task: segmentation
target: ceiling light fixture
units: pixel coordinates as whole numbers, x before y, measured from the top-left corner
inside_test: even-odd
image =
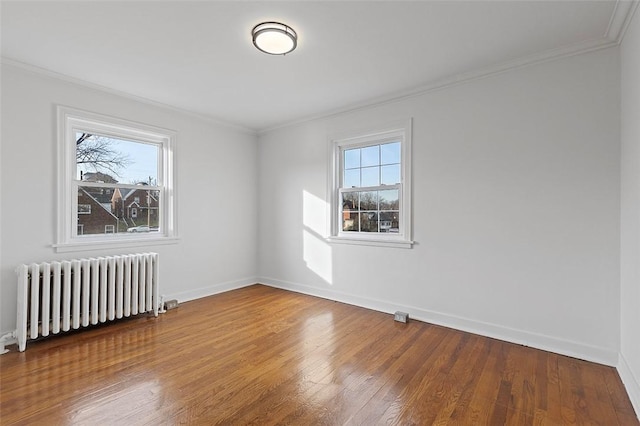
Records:
[[[273,55],[285,55],[295,49],[297,45],[297,34],[292,28],[284,24],[276,22],[264,22],[255,26],[252,30],[252,35],[253,43],[257,49],[265,53]]]

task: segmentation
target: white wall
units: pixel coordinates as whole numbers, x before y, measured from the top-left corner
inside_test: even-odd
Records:
[[[271,131],[259,137],[259,276],[263,283],[388,311],[406,310],[414,317],[612,365],[616,365],[619,345],[620,154],[619,145],[619,50],[614,48],[527,67],[406,99]],[[327,140],[329,135],[413,116],[413,179],[414,249],[402,249],[329,244],[322,238],[327,235]]]
[[[161,291],[182,301],[256,281],[257,194],[255,183],[257,179],[256,136],[233,128],[211,123],[191,116],[34,73],[4,63],[1,76],[2,98],[1,214],[0,305],[0,331],[15,330],[16,279],[14,270],[18,264],[32,262],[144,251],[160,252]],[[51,246],[55,237],[56,191],[56,133],[55,104],[60,104],[178,131],[177,145],[179,243],[172,245],[55,254]]]
[[[622,158],[621,171],[621,337],[621,355],[618,369],[637,413],[640,417],[640,15],[636,9],[635,16],[628,29],[621,47],[621,98],[622,102],[621,121]]]

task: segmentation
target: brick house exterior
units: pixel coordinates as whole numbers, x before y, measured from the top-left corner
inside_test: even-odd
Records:
[[[119,218],[124,219],[127,224],[131,226],[138,225],[144,225],[157,226],[159,217],[159,204],[157,191],[152,191],[142,188],[131,189],[129,190],[116,188],[111,199],[111,211]]]
[[[78,189],[78,202],[77,231],[78,235],[91,234],[96,234],[115,233],[118,229],[118,218],[114,215],[102,204],[93,196],[83,188]]]

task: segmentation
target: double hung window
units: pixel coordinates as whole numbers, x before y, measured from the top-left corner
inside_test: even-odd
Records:
[[[332,186],[332,241],[345,242],[410,247],[410,210],[410,153],[411,147],[409,122],[400,127],[366,135],[333,140],[331,152],[333,164]]]
[[[150,243],[167,242],[176,237],[174,162],[175,134],[170,131],[114,118],[63,107],[58,107],[60,149],[59,153],[58,242],[54,246],[61,252],[79,245],[87,248],[118,244],[122,246],[137,245],[145,241]]]

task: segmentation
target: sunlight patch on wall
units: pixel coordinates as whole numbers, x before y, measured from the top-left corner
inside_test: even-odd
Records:
[[[304,190],[303,193],[303,223],[305,227],[316,233],[319,237],[324,237],[327,231],[327,223],[328,203],[320,198]]]
[[[328,206],[327,202],[310,193],[305,190],[303,194],[303,258],[307,267],[327,283],[332,285],[332,254],[331,247],[325,240],[327,212]]]
[[[303,233],[303,258],[308,268],[330,285],[332,283],[332,262],[331,247],[324,240],[308,230],[304,228]]]

